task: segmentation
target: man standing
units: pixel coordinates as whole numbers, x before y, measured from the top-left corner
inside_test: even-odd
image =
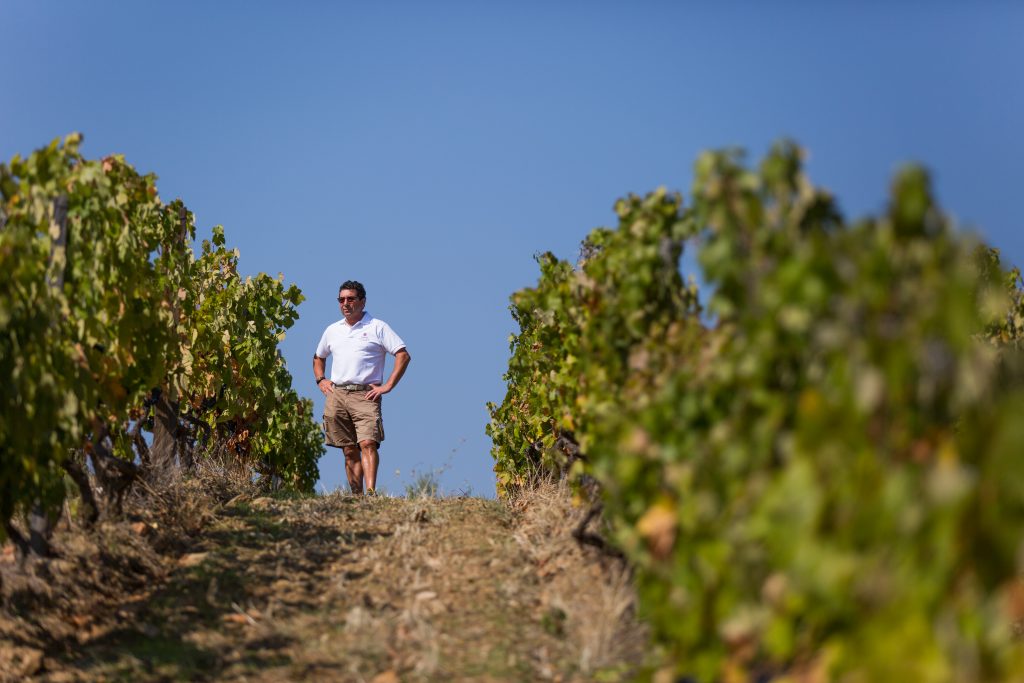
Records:
[[[379,459],[378,448],[384,437],[380,397],[393,390],[404,374],[411,358],[401,338],[384,322],[365,311],[366,293],[362,283],[350,280],[340,285],[338,300],[343,319],[327,327],[315,352],[313,366],[317,386],[325,396],[324,425],[326,445],[340,448],[344,451],[346,474],[352,493],[363,493],[363,478],[367,492],[375,491]],[[383,379],[385,352],[395,356],[395,365],[386,383]],[[326,358],[333,354],[330,379],[325,377]]]

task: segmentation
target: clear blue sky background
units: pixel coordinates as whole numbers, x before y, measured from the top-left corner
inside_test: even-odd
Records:
[[[368,310],[390,323],[407,342],[414,361],[402,385],[384,400],[388,438],[382,449],[382,486],[396,493],[418,472],[441,470],[444,490],[494,495],[485,401],[501,401],[512,321],[506,309],[510,293],[536,281],[535,253],[548,250],[572,259],[589,229],[616,222],[611,208],[617,196],[665,187],[688,191],[693,161],[702,149],[739,145],[758,159],[779,136],[792,136],[809,150],[811,178],[834,191],[850,217],[881,209],[892,172],[902,161],[919,160],[933,171],[940,200],[966,226],[981,231],[1014,264],[1024,263],[1019,197],[1024,176],[1024,2],[715,3],[649,2],[139,2],[0,0],[0,158],[27,152],[73,130],[84,132],[87,157],[120,152],[142,172],[157,172],[163,199],[182,198],[196,213],[201,235],[222,223],[247,272],[282,273],[308,296],[283,346],[299,392],[321,401],[312,381],[311,357],[324,326],[339,318],[335,298],[340,281],[355,277],[368,287]],[[331,491],[344,481],[340,456],[334,449],[321,462],[321,486]]]

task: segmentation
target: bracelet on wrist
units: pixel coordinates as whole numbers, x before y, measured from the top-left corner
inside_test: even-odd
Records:
[[[318,387],[320,383],[326,379],[326,377],[324,376],[322,376],[316,379],[316,384]]]

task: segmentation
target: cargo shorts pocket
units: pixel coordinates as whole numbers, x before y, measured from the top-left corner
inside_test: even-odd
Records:
[[[322,420],[322,429],[324,436],[324,442],[327,447],[342,448],[342,445],[338,443],[332,437],[327,416],[325,415]]]

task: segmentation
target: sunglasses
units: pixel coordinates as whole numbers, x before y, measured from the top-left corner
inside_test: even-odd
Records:
[[[357,297],[340,297],[340,295],[337,299],[339,303],[351,302],[355,302],[359,300],[359,298]]]

